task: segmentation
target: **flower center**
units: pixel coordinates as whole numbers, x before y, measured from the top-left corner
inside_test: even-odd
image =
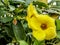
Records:
[[[42,24],[41,27],[43,30],[47,29],[47,25],[46,24]]]
[[[29,18],[31,18],[35,15],[31,15],[31,17]]]

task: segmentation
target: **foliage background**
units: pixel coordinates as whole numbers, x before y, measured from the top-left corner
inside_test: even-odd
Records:
[[[58,8],[55,9],[54,7],[49,7],[51,4],[50,2],[49,5],[42,2],[34,1],[34,0],[31,0],[31,1],[30,0],[0,0],[0,45],[13,45],[14,43],[15,45],[44,45],[44,44],[56,44],[57,42],[60,42],[60,19],[59,19],[59,16],[60,14],[59,13],[60,11],[57,11],[58,10]],[[25,20],[25,17],[27,15],[27,8],[30,2],[32,2],[36,6],[36,9],[37,9],[38,13],[40,13],[40,14],[44,14],[44,12],[46,13],[47,12],[47,14],[49,14],[51,16],[52,14],[56,14],[58,16],[58,18],[56,18],[56,27],[57,27],[57,38],[54,39],[53,40],[50,40],[48,41],[48,40],[41,41],[42,42],[38,41],[31,35],[31,32],[32,32],[31,29],[28,27],[28,25],[27,25],[27,21]],[[49,12],[49,10],[51,9],[51,11]],[[50,13],[53,12],[53,13]],[[43,8],[43,7],[45,7]],[[54,10],[52,11],[52,10]]]

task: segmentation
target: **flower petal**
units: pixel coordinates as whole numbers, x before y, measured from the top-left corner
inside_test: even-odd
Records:
[[[35,30],[40,30],[41,29],[40,26],[42,24],[38,21],[37,20],[35,17],[31,17],[33,18],[29,19],[28,24],[29,27]]]
[[[44,40],[46,35],[45,34],[43,31],[33,31],[32,34],[36,39],[41,41]]]
[[[34,17],[37,13],[38,14],[36,10],[34,5],[31,3],[28,7],[27,11],[27,15],[29,18],[33,15]]]
[[[56,28],[52,27],[48,28],[46,31],[45,29],[46,36],[46,40],[49,40],[55,38],[57,34],[56,33]]]

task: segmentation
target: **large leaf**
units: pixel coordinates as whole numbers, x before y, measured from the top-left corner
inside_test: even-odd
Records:
[[[56,21],[56,26],[57,30],[60,30],[60,20],[58,18]]]
[[[1,22],[5,23],[10,21],[14,18],[10,17],[3,17],[5,18],[1,18]]]
[[[14,34],[17,40],[17,41],[24,40],[25,36],[24,28],[23,27],[20,21],[18,21],[18,22],[15,26],[13,23],[13,28]]]

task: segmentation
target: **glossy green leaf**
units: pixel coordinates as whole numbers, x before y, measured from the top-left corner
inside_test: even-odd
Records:
[[[60,30],[60,20],[58,18],[56,21],[56,26],[57,30]]]
[[[23,27],[20,21],[15,25],[13,23],[13,29],[15,37],[17,40],[18,41],[26,39],[25,38],[25,32]]]

